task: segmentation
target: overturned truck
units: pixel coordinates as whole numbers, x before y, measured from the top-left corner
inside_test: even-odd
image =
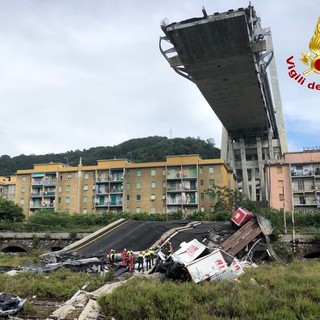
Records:
[[[182,242],[179,249],[168,256],[159,251],[159,259],[154,271],[164,273],[169,278],[183,280],[191,280],[197,283],[204,280],[212,281],[229,280],[233,280],[245,273],[245,268],[253,264],[253,254],[258,246],[262,247],[263,255],[278,260],[279,259],[273,250],[269,240],[269,236],[272,232],[271,222],[260,216],[253,217],[249,211],[243,208],[238,208],[232,216],[232,222],[238,229],[229,237],[221,243],[207,246],[195,239],[189,242]]]

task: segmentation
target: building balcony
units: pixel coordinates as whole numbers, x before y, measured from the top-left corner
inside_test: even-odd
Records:
[[[54,197],[55,197],[55,192],[53,191],[48,192],[50,191],[46,192],[43,192],[43,197],[51,197],[49,198]]]
[[[173,193],[181,193],[183,191],[182,187],[172,187],[168,186],[167,188],[167,192],[170,193],[170,192]]]
[[[46,186],[55,186],[56,184],[56,179],[44,179],[43,181],[43,185]]]
[[[40,193],[41,192],[37,193],[33,193],[31,194],[31,198],[42,198],[42,192]]]
[[[120,189],[114,188],[110,190],[110,193],[114,194],[119,193],[117,194],[122,194],[123,193],[123,189]]]
[[[102,195],[101,196],[109,194],[111,192],[108,190],[98,190],[100,189],[96,190],[96,194],[98,195]]]
[[[30,209],[41,209],[41,203],[30,203],[30,207],[29,205]]]
[[[306,188],[302,190],[294,189],[293,188],[293,193],[299,194],[300,192],[300,194],[307,193],[314,193],[315,191],[315,189],[314,188],[310,188],[308,189]]]
[[[123,201],[122,200],[118,200],[116,201],[107,201],[103,203],[97,203],[96,202],[95,207],[100,208],[106,207],[117,206],[121,206],[123,205]]]

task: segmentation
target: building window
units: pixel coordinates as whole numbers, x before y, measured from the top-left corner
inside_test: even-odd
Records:
[[[86,191],[90,188],[88,188],[88,184],[85,184],[83,188],[84,191]]]
[[[277,174],[282,174],[282,167],[277,167]]]
[[[204,206],[201,206],[200,210],[203,214],[205,211],[205,210]]]
[[[22,187],[21,189],[21,193],[25,193],[25,187]]]
[[[199,173],[202,174],[203,174],[203,167],[201,165],[199,168]]]
[[[204,193],[202,191],[200,195],[202,201],[203,199],[204,201]]]
[[[136,189],[141,189],[141,182],[137,182],[136,185]]]
[[[60,185],[58,188],[58,192],[62,192],[62,187]]]
[[[88,197],[86,196],[83,197],[83,202],[86,203],[88,202]]]
[[[71,185],[66,185],[66,192],[70,192],[71,190]]]
[[[298,190],[304,190],[304,180],[300,179],[298,181]]]
[[[151,200],[155,200],[156,199],[156,195],[154,194],[153,193],[150,197]]]
[[[279,201],[284,201],[285,199],[284,198],[284,194],[279,194]]]
[[[61,197],[58,198],[58,203],[61,203]]]
[[[278,192],[279,194],[283,194],[284,192],[284,185],[283,180],[278,180]]]
[[[152,207],[150,211],[151,214],[155,214],[156,212],[156,208]]]
[[[130,188],[130,183],[127,183],[127,190],[131,189]]]
[[[156,169],[151,169],[151,176],[156,176]]]
[[[130,199],[130,195],[127,194],[127,201],[131,200]]]
[[[20,205],[24,205],[25,204],[25,200],[24,199],[20,199]]]
[[[166,182],[163,182],[163,188],[166,188]]]
[[[163,201],[164,200],[166,199],[166,195],[164,193],[162,196]]]
[[[213,188],[215,183],[215,180],[213,179],[209,179],[209,188]]]
[[[87,173],[84,174],[84,179],[89,179],[89,174]]]
[[[215,193],[214,192],[210,192],[209,195],[211,200],[215,199]]]
[[[140,207],[136,207],[136,213],[141,213],[141,208]]]
[[[88,212],[88,210],[87,209],[83,209],[83,214],[87,214]]]
[[[200,186],[204,186],[204,180],[200,180]]]
[[[141,195],[137,195],[136,197],[137,201],[140,201],[141,199]]]
[[[306,204],[306,201],[304,196],[300,196],[299,199],[300,204]]]
[[[139,177],[141,176],[141,171],[142,170],[138,169],[136,171],[136,176],[140,176]]]
[[[154,181],[152,182],[151,183],[151,188],[154,189],[156,188],[156,182]]]
[[[25,182],[26,180],[26,176],[22,176],[22,182]]]
[[[66,204],[70,204],[70,197],[66,197]]]
[[[166,175],[166,171],[165,167],[162,171],[162,175],[165,176]]]
[[[130,213],[130,210],[128,206],[126,209],[127,214],[128,213]]]
[[[213,174],[214,172],[214,167],[209,167],[209,174]]]
[[[67,180],[71,180],[71,176],[72,178],[71,174],[68,174],[67,176]]]
[[[214,213],[215,212],[215,208],[216,207],[212,206],[210,208],[211,213]]]

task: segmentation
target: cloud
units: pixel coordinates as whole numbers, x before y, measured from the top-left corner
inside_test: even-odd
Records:
[[[0,39],[1,43],[0,58],[2,62],[0,77],[0,101],[2,116],[0,136],[0,154],[40,154],[88,148],[103,145],[114,145],[129,139],[154,135],[178,137],[199,137],[203,139],[213,138],[219,147],[221,136],[221,124],[195,85],[175,73],[162,56],[158,47],[159,36],[163,36],[160,26],[161,20],[166,17],[172,22],[202,15],[203,4],[209,14],[248,6],[247,1],[195,1],[173,2],[168,0],[158,1],[129,1],[76,0],[64,1],[9,0],[0,2]],[[313,143],[312,133],[318,133],[319,114],[317,104],[319,92],[312,92],[300,87],[288,77],[285,59],[294,53],[297,62],[302,51],[308,51],[308,45],[316,24],[318,6],[315,1],[305,1],[304,5],[273,0],[268,2],[259,2],[255,6],[262,19],[262,26],[272,28],[282,102],[286,120],[292,125],[287,125],[289,146],[294,135],[302,140],[302,133],[308,133],[305,143]],[[319,75],[313,75],[314,81],[320,82]]]

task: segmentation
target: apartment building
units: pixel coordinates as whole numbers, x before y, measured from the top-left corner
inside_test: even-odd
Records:
[[[285,153],[283,159],[271,161],[267,164],[265,168],[269,201],[270,206],[277,209],[282,209],[286,211],[298,210],[301,211],[315,211],[320,210],[320,150],[306,150],[299,152],[291,152]]]
[[[72,167],[61,163],[36,164],[32,170],[18,170],[16,174],[16,181],[15,202],[21,206],[26,214],[31,214],[37,210],[42,209],[56,211],[88,213],[115,212],[125,212],[169,213],[181,211],[187,215],[195,211],[206,212],[214,212],[215,201],[214,194],[205,192],[213,185],[224,186],[232,189],[236,187],[235,175],[222,159],[203,159],[198,155],[184,155],[180,156],[169,156],[162,162],[134,163],[127,159],[98,160],[96,166],[83,166],[81,162],[76,166]]]
[[[5,198],[5,199],[14,201],[15,199],[15,193],[16,177],[14,176],[8,177],[0,176],[0,198]]]

